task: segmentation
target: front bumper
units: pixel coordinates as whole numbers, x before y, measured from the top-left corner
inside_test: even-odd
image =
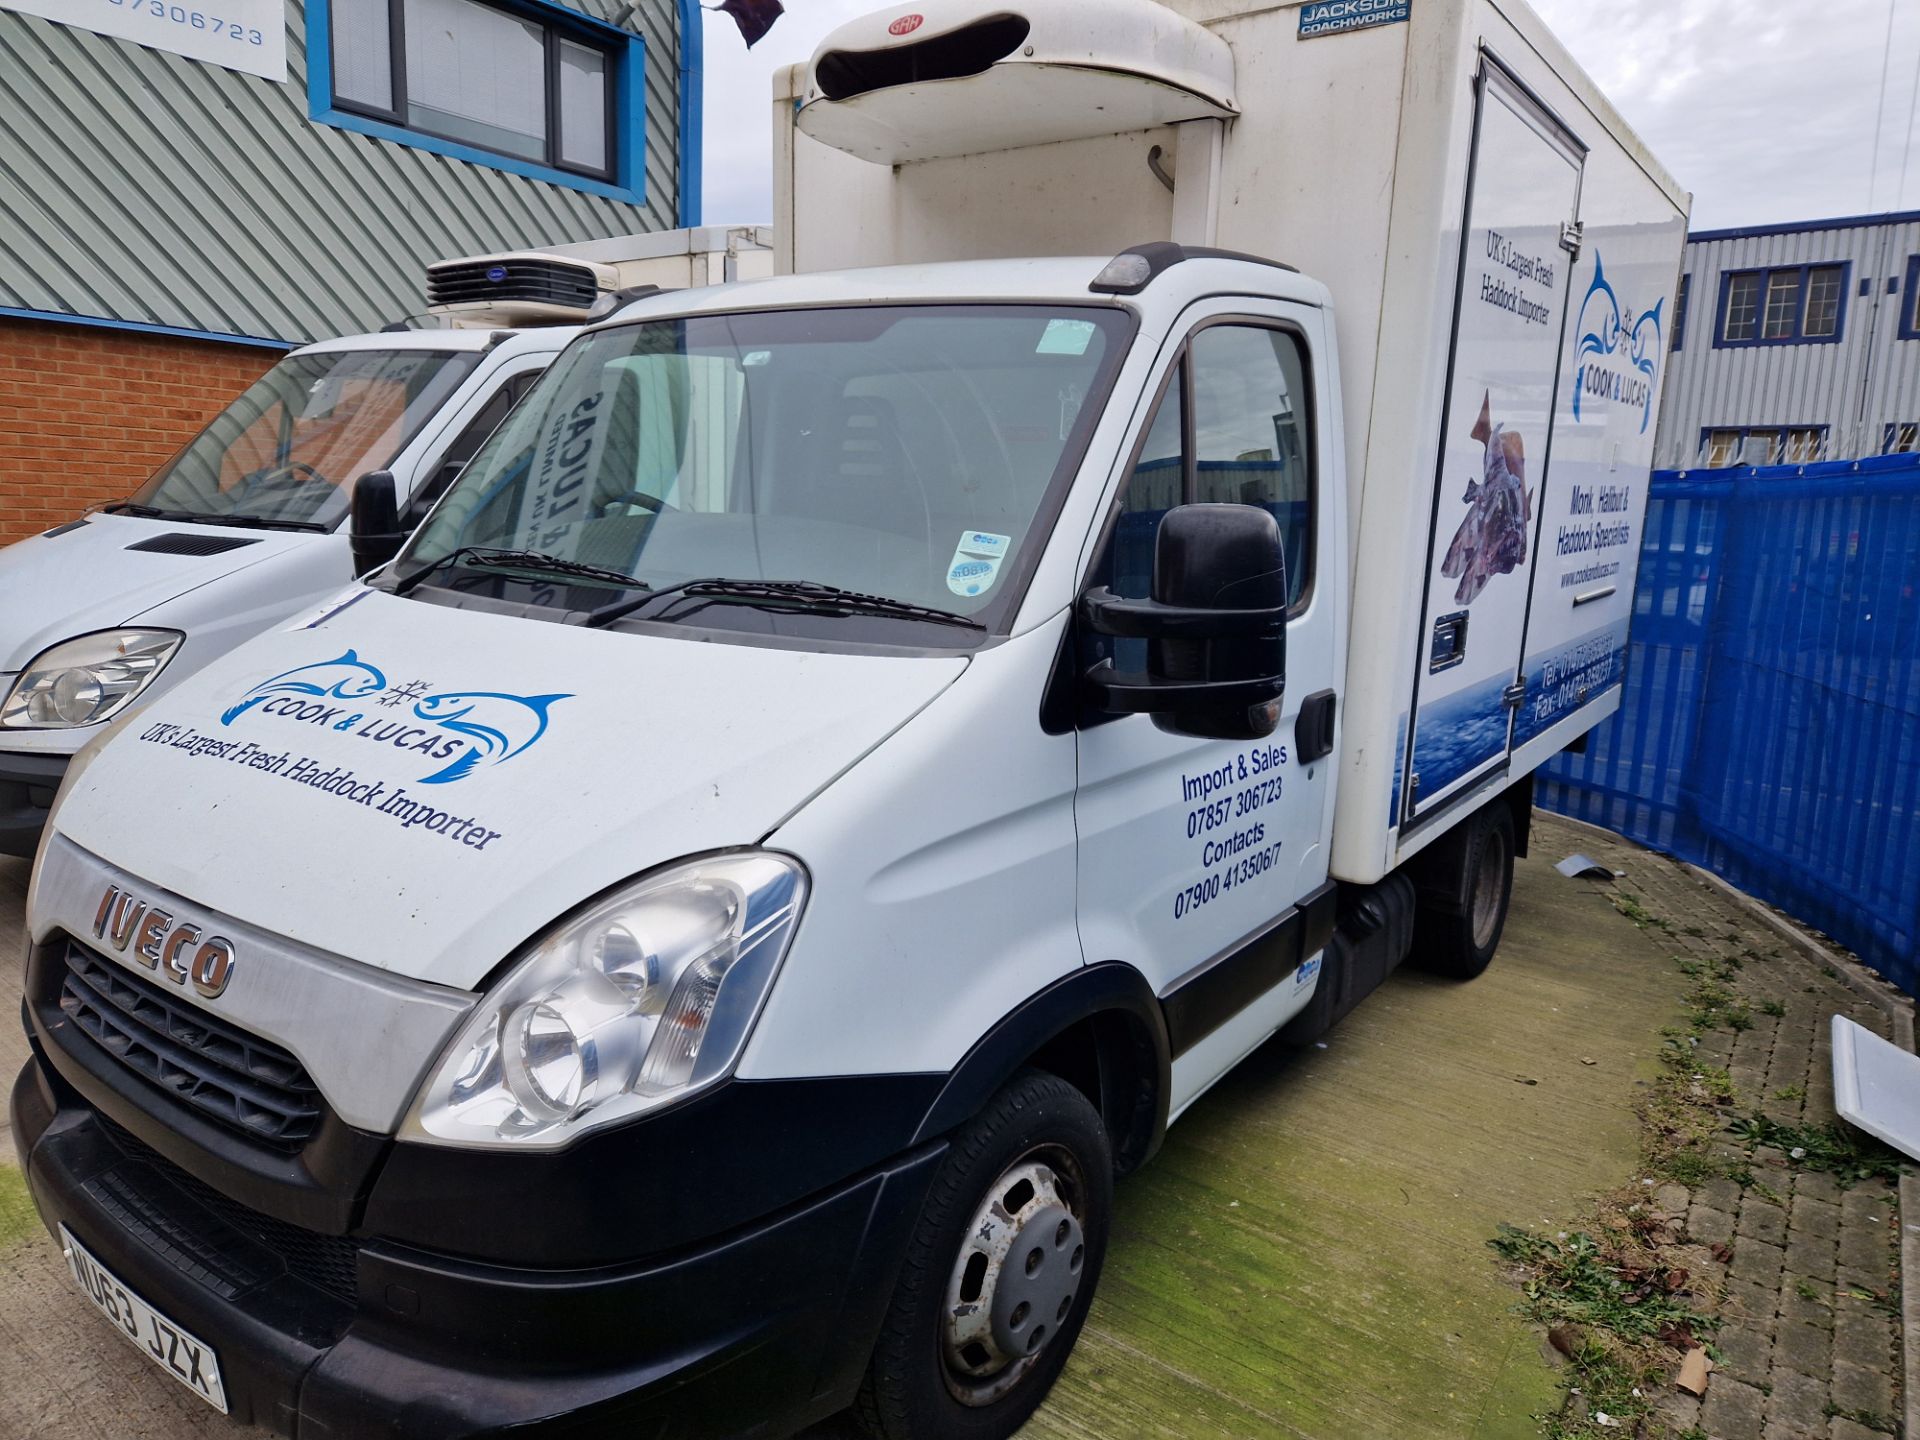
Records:
[[[8,752],[0,754],[0,854],[32,858],[49,815],[53,800],[72,757],[62,754],[33,754]]]
[[[628,1268],[531,1270],[476,1263],[365,1237],[349,1240],[351,1278],[331,1285],[266,1222],[265,1229],[96,1112],[46,1063],[38,1047],[12,1090],[11,1123],[36,1205],[49,1230],[63,1223],[100,1261],[161,1311],[214,1346],[235,1417],[304,1440],[379,1434],[408,1440],[498,1434],[667,1440],[782,1436],[850,1404],[892,1290],[900,1257],[945,1146],[936,1143],[717,1241]],[[449,1186],[444,1203],[455,1210],[468,1192]]]

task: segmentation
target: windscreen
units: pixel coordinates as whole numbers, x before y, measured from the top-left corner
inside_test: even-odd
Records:
[[[352,483],[368,471],[384,469],[471,372],[478,359],[476,353],[417,350],[357,350],[289,355],[236,399],[134,496],[130,506],[168,518],[331,526],[347,513]]]
[[[1047,502],[1078,461],[1133,324],[1120,309],[938,304],[703,316],[620,326],[578,340],[471,464],[420,534],[402,567],[454,561],[465,547],[542,554],[633,580],[640,592],[707,580],[825,584],[993,624],[1010,608],[1019,577],[1037,554]],[[757,626],[716,599],[701,607],[703,623]],[[578,604],[577,594],[550,585],[520,595]]]

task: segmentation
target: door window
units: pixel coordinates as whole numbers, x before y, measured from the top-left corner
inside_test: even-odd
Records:
[[[1113,537],[1110,587],[1116,594],[1129,598],[1149,598],[1151,590],[1155,541],[1159,524],[1168,510],[1184,502],[1186,490],[1184,378],[1185,364],[1177,367],[1166,389],[1121,496],[1121,507]]]
[[[1150,596],[1157,527],[1169,509],[1183,503],[1243,503],[1266,507],[1280,523],[1287,560],[1290,603],[1297,608],[1310,587],[1313,549],[1312,434],[1305,348],[1291,331],[1252,325],[1212,325],[1193,336],[1187,355],[1168,384],[1124,488],[1106,566],[1095,581],[1130,599]]]
[[[541,370],[531,370],[507,379],[446,450],[432,475],[414,496],[408,511],[408,526],[417,525],[485,442],[499,426],[513,407],[540,376]]]
[[[1184,503],[1242,503],[1263,506],[1276,516],[1282,531],[1291,606],[1297,611],[1311,586],[1314,526],[1312,440],[1306,348],[1292,331],[1250,324],[1219,324],[1198,331],[1169,378],[1124,487],[1109,545],[1089,581],[1125,598],[1150,598],[1158,527],[1169,510]],[[1089,636],[1082,642],[1087,666],[1108,658],[1122,674],[1146,670],[1147,641],[1135,639],[1108,640]]]
[[[1311,560],[1311,459],[1308,444],[1308,393],[1302,349],[1295,335],[1278,329],[1220,324],[1201,331],[1192,341],[1195,478],[1193,500],[1202,503],[1241,503],[1262,506],[1276,516],[1284,538],[1290,604],[1297,606],[1306,592]]]

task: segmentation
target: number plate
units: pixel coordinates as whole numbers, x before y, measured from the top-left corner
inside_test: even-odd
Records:
[[[213,1349],[158,1313],[109,1272],[62,1226],[60,1231],[63,1248],[72,1273],[81,1290],[116,1327],[121,1334],[168,1373],[224,1415],[229,1406]]]

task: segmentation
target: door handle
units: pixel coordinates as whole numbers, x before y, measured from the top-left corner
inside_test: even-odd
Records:
[[[1306,764],[1316,761],[1333,752],[1338,698],[1333,690],[1326,690],[1311,695],[1303,701],[1296,723],[1296,747],[1298,764]]]
[[[1430,673],[1438,673],[1465,663],[1470,612],[1462,611],[1441,618],[1435,623],[1430,650]]]

